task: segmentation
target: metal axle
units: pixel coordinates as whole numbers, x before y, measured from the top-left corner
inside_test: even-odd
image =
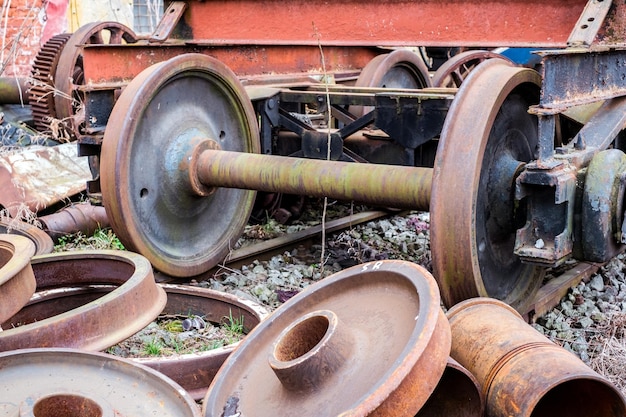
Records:
[[[192,188],[198,195],[206,195],[211,191],[202,187],[224,187],[332,198],[341,200],[354,201],[379,206],[420,210],[429,210],[432,178],[432,169],[428,168],[374,164],[366,164],[265,155],[208,149],[204,142],[195,148],[189,170]]]

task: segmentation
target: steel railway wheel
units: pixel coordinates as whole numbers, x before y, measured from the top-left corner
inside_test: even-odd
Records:
[[[199,54],[185,54],[155,65],[143,71],[126,87],[112,111],[103,141],[101,179],[103,201],[113,228],[127,247],[146,256],[158,270],[174,276],[192,276],[206,271],[222,260],[241,234],[250,214],[255,198],[255,191],[222,188],[209,190],[190,180],[191,152],[195,145],[208,139],[214,148],[240,152],[259,152],[258,129],[252,105],[236,76],[224,65],[215,59]]]
[[[458,88],[476,66],[489,59],[500,59],[512,63],[507,57],[490,51],[474,50],[470,50],[458,54],[452,57],[439,67],[432,78],[432,84],[434,87],[451,88]]]
[[[463,83],[447,116],[441,136],[434,168],[431,204],[431,245],[435,275],[439,283],[444,302],[448,307],[470,297],[485,296],[499,299],[519,310],[523,310],[541,284],[544,273],[543,268],[523,263],[513,254],[516,232],[525,222],[524,202],[516,202],[514,198],[515,179],[526,163],[534,159],[534,151],[538,143],[536,118],[527,112],[529,105],[536,104],[539,98],[540,77],[535,71],[513,66],[502,60],[489,60],[476,68]]]
[[[427,66],[420,56],[408,50],[399,49],[387,54],[383,54],[378,56],[373,59],[364,67],[355,84],[356,87],[369,87],[403,89],[421,89],[431,86],[430,78]],[[360,117],[373,109],[371,107],[357,106],[351,106],[350,111],[353,115]]]
[[[84,77],[83,60],[81,45],[92,45],[133,43],[137,42],[137,36],[131,29],[122,24],[115,22],[95,22],[80,27],[69,39],[66,44],[60,52],[59,61],[55,69],[55,87],[60,92],[54,95],[55,118],[68,120],[74,135],[82,128],[84,123],[84,116],[80,115],[82,109],[83,97],[77,87],[85,83]]]

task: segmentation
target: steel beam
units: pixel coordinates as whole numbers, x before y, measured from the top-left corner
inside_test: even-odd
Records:
[[[553,1],[525,0],[500,1],[486,0],[460,0],[443,2],[439,0],[394,0],[362,1],[352,0],[337,2],[322,0],[299,0],[286,2],[279,0],[210,0],[206,1],[190,1],[183,18],[194,39],[203,39],[226,44],[247,44],[352,45],[411,46],[489,46],[564,47],[587,3],[585,0],[557,0]]]

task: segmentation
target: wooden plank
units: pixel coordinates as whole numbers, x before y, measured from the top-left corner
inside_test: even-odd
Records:
[[[539,290],[530,306],[526,315],[529,322],[534,322],[539,318],[558,305],[563,297],[566,295],[570,288],[574,287],[584,280],[587,281],[591,276],[597,272],[600,267],[599,264],[581,262],[557,277],[550,280]]]

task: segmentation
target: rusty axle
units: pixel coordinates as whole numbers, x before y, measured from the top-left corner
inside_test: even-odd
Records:
[[[306,195],[316,197],[326,197],[342,200],[352,200],[371,205],[425,210],[429,208],[432,177],[432,169],[427,168],[374,164],[365,164],[275,156],[207,149],[197,152],[200,145],[195,149],[198,154],[195,167],[190,165],[190,175],[196,172],[198,182],[207,187],[223,187]],[[207,190],[196,189],[200,195],[206,194]]]

